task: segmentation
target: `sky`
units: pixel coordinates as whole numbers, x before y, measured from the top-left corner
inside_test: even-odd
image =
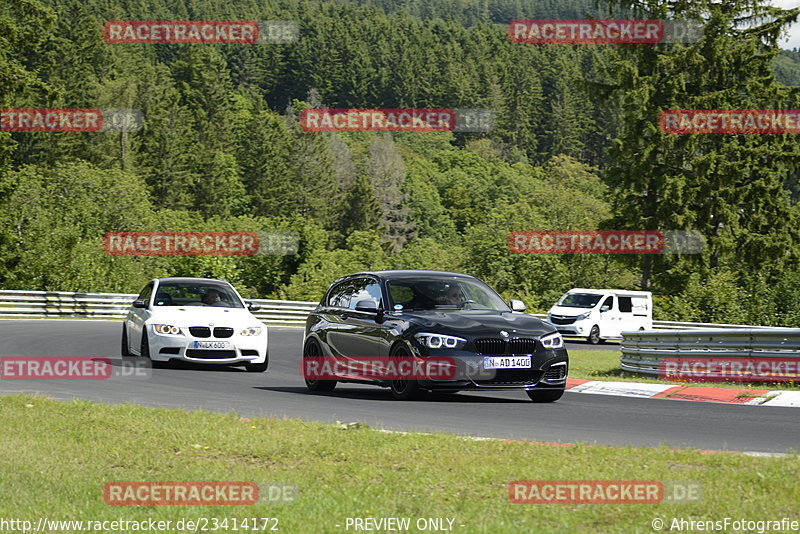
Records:
[[[790,27],[790,34],[788,40],[789,41],[782,39],[780,43],[780,47],[786,49],[792,49],[796,48],[800,49],[800,21]],[[778,7],[785,8],[793,8],[800,7],[800,0],[773,0],[772,4]]]

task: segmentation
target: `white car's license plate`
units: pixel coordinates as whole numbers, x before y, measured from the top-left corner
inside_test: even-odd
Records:
[[[226,341],[194,341],[194,349],[230,349],[230,342]]]
[[[527,356],[525,357],[484,357],[483,365],[485,369],[503,369],[526,368],[531,368],[531,357]]]

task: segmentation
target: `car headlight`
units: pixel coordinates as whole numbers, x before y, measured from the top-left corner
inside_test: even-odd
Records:
[[[181,329],[176,326],[164,324],[154,324],[153,329],[157,334],[166,335],[182,335]]]
[[[580,320],[584,320],[590,317],[591,313],[592,312],[587,312],[576,316],[575,320],[580,321]]]
[[[414,337],[422,345],[432,349],[438,349],[442,348],[453,349],[461,348],[466,344],[466,340],[460,337],[436,334],[432,333],[417,333]]]
[[[246,328],[240,332],[240,335],[245,336],[257,336],[261,334],[262,328],[260,327],[248,327],[250,328]]]
[[[562,348],[564,345],[563,338],[559,333],[555,332],[555,333],[548,334],[541,337],[540,340],[545,349],[553,349]]]

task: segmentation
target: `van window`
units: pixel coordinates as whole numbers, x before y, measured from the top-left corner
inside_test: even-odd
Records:
[[[608,296],[605,300],[601,306],[601,310],[603,306],[608,306],[608,310],[612,310],[614,309],[613,302],[613,296]]]
[[[622,296],[618,296],[619,307],[619,311],[622,312],[628,313],[632,312],[633,308],[632,299],[631,297]]]
[[[572,293],[567,293],[557,305],[565,307],[588,308],[594,308],[601,298],[601,295],[594,294]]]

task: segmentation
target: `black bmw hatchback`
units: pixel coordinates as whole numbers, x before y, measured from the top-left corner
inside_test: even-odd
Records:
[[[535,402],[552,402],[563,396],[568,372],[568,354],[561,337],[553,326],[523,312],[525,308],[521,301],[506,302],[489,286],[473,276],[440,271],[399,270],[356,273],[333,281],[320,303],[307,319],[303,344],[302,372],[308,388],[313,391],[332,391],[338,382],[368,383],[388,387],[396,399],[409,399],[424,391],[456,392],[462,390],[521,389]]]

